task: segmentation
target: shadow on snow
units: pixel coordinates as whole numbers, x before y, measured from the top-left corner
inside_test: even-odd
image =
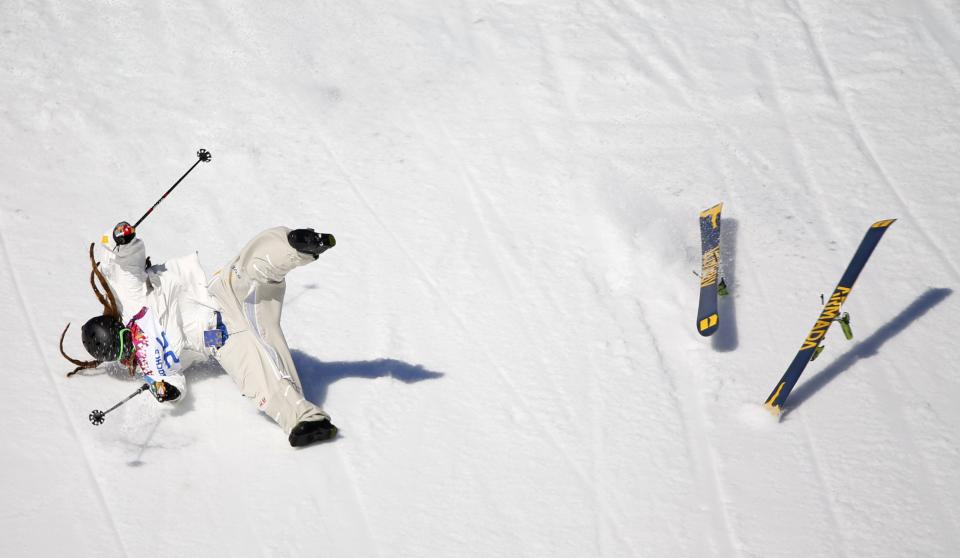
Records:
[[[291,355],[298,370],[305,396],[311,402],[322,407],[330,384],[347,377],[372,379],[384,377],[391,377],[406,383],[412,383],[442,377],[443,373],[431,371],[420,365],[414,365],[394,359],[380,359],[368,361],[333,362],[323,362],[304,352],[293,349]]]
[[[420,365],[415,365],[395,359],[380,359],[365,361],[324,362],[300,350],[292,349],[291,355],[301,380],[305,397],[314,404],[322,406],[326,398],[329,385],[341,379],[350,377],[372,379],[383,377],[391,377],[406,383],[411,383],[443,377],[443,373],[431,371]],[[190,387],[200,382],[226,373],[216,360],[212,358],[205,361],[194,363],[186,372],[188,387],[182,401],[170,409],[169,414],[175,416],[183,415],[192,411],[195,403],[193,391]],[[138,376],[130,376],[125,368],[115,363],[108,363],[106,366],[93,372],[85,371],[88,376],[106,374],[122,381],[132,384],[143,384],[143,379]]]
[[[718,297],[719,327],[711,338],[711,345],[714,350],[720,352],[729,352],[735,350],[738,346],[738,336],[736,314],[736,244],[739,224],[736,219],[726,218],[722,221],[721,238],[722,253],[720,275],[724,280],[729,290],[730,294]]]
[[[953,290],[948,288],[930,288],[896,316],[872,334],[808,380],[797,387],[790,397],[790,403],[782,415],[785,417],[837,377],[862,359],[870,358],[878,353],[881,346],[905,329],[952,294]]]
[[[351,377],[373,379],[383,377],[391,377],[406,383],[411,383],[443,377],[443,373],[431,371],[420,365],[414,365],[394,359],[380,359],[368,361],[336,362],[324,362],[306,353],[293,349],[291,354],[298,371],[306,399],[320,406],[324,403],[329,386],[340,379]],[[226,373],[214,358],[191,365],[187,372],[189,384],[194,384]],[[134,468],[143,465],[142,457],[164,415],[158,415],[152,424],[143,441],[131,444],[137,451],[136,456],[126,464]],[[131,384],[144,382],[141,378],[130,376],[124,367],[112,363],[103,369],[85,375],[106,374]],[[193,390],[188,388],[182,401],[165,413],[175,417],[193,411],[195,402]]]

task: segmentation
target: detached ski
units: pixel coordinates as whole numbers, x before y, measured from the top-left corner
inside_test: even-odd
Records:
[[[720,231],[722,202],[701,212],[699,216],[699,223],[701,235],[702,268],[700,276],[700,292],[697,319],[697,330],[703,336],[711,336],[718,328],[719,322],[717,296],[718,288],[718,276],[720,257]]]
[[[885,232],[895,219],[877,221],[869,228],[847,268],[802,345],[799,351],[766,401],[764,405],[772,414],[779,415],[783,406],[809,361],[816,357],[822,349],[820,345],[833,321],[844,320],[849,324],[849,316],[841,316],[841,307],[848,296],[856,280]]]

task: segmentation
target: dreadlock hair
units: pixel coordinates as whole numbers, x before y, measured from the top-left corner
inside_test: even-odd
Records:
[[[122,317],[115,298],[102,272],[98,269],[98,265],[94,257],[94,243],[91,243],[89,249],[89,257],[91,264],[90,284],[98,300],[103,306],[103,315],[112,317],[120,321]],[[96,367],[103,361],[95,360],[82,361],[72,358],[65,353],[63,346],[63,341],[70,324],[69,322],[61,334],[59,349],[62,356],[77,367],[68,373],[68,377],[73,375],[82,370]],[[99,282],[103,292],[96,286],[95,277]]]

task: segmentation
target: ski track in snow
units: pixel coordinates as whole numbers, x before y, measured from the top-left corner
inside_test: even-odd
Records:
[[[906,408],[909,401],[923,400],[922,392],[909,381],[909,376],[905,378],[885,366],[882,374],[877,374],[880,386],[875,390],[883,404],[883,408],[893,410],[893,419],[887,421],[891,430],[897,433],[896,439],[901,440],[907,448],[901,448],[903,457],[910,460],[909,471],[919,470],[923,473],[911,475],[914,487],[920,491],[925,501],[933,503],[939,513],[935,514],[934,520],[938,522],[935,532],[943,534],[950,540],[943,545],[947,548],[960,548],[960,537],[955,525],[949,524],[950,511],[944,496],[929,481],[941,475],[931,464],[928,456],[916,441],[922,437],[911,424]],[[857,350],[856,346],[849,350]]]
[[[393,231],[380,217],[367,201],[349,174],[325,141],[326,149],[357,197],[366,209],[377,222],[393,239],[396,245],[406,258],[418,271],[421,277],[447,309],[457,322],[459,328],[466,334],[467,338],[478,339],[477,343],[482,349],[491,366],[507,387],[512,397],[516,399],[521,408],[531,409],[533,407],[514,382],[504,370],[502,365],[481,338],[473,334],[466,321],[447,299],[433,278],[409,252]],[[540,420],[536,413],[529,413],[540,429],[546,435],[548,440],[565,460],[585,491],[591,494],[591,483],[588,477],[570,456],[567,449],[558,439],[555,432]],[[628,547],[632,546],[628,538],[623,535],[625,527],[617,521],[616,515],[610,512],[605,502],[595,500],[604,519],[611,527],[614,534]]]
[[[917,3],[924,7],[921,17],[914,21],[914,29],[919,33],[945,57],[948,63],[950,72],[953,76],[953,89],[960,89],[960,48],[950,49],[946,45],[950,37],[945,37],[949,32],[945,27],[944,21],[950,21],[951,14],[942,11],[937,14],[929,13],[938,9],[934,1],[928,0],[921,0]],[[942,60],[938,56],[936,60]]]
[[[914,471],[919,469],[922,473],[913,475],[912,479],[915,485],[924,496],[924,500],[935,504],[937,512],[934,519],[938,523],[933,530],[946,536],[950,540],[943,545],[947,548],[959,548],[960,543],[955,525],[950,525],[947,518],[951,515],[941,493],[933,487],[929,479],[935,478],[939,474],[930,466],[929,459],[915,441],[919,438],[911,426],[904,408],[905,392],[915,397],[916,391],[906,382],[901,382],[896,374],[883,374],[880,381],[889,386],[892,378],[893,389],[878,390],[885,407],[896,410],[895,420],[890,421],[891,429],[898,434],[897,439],[903,440],[906,447],[902,454],[910,459],[910,468]],[[896,397],[891,397],[891,393],[901,394]]]
[[[668,364],[656,332],[646,317],[649,311],[640,298],[636,302],[640,310],[635,316],[643,327],[670,388],[671,396],[683,425],[683,430],[689,442],[688,448],[690,465],[696,476],[700,494],[708,495],[713,531],[706,539],[718,546],[714,548],[700,548],[698,555],[734,556],[741,554],[723,496],[723,481],[716,465],[716,455],[706,433],[706,420],[702,406],[703,402],[696,385],[696,367],[690,367],[684,372],[679,372]],[[618,33],[613,25],[607,25],[607,32],[631,54],[629,61],[651,77],[653,81],[684,101],[686,107],[714,130],[723,145],[737,158],[751,167],[755,168],[749,158],[729,140],[720,123],[697,108],[701,104],[692,100],[688,84],[693,82],[692,76],[683,69],[688,65],[679,55],[668,53],[664,63],[644,62],[649,59],[638,51],[629,40]],[[610,0],[607,4],[619,15],[638,20],[648,27],[637,12]],[[655,41],[662,55],[668,49],[654,30]],[[665,77],[668,71],[672,77]]]
[[[758,62],[770,84],[772,107],[778,119],[782,123],[787,143],[792,155],[791,159],[800,174],[797,178],[817,207],[821,215],[829,214],[822,188],[818,186],[811,171],[810,158],[798,139],[786,110],[789,105],[784,94],[782,81],[776,64],[772,64],[767,56],[757,53]],[[751,23],[758,29],[763,27],[756,17],[756,12],[753,8],[754,2],[750,0],[745,7],[749,14]],[[827,219],[826,225],[836,236],[836,227],[831,219]],[[757,178],[763,181],[765,177],[754,170]],[[767,161],[765,168],[772,168],[776,166]]]
[[[714,548],[709,554],[720,556],[740,555],[733,528],[722,495],[722,480],[715,464],[714,452],[705,433],[705,420],[702,410],[702,400],[695,385],[696,375],[689,370],[685,373],[679,374],[667,363],[654,330],[644,316],[645,312],[641,312],[638,317],[647,333],[663,372],[672,388],[672,398],[683,422],[683,429],[691,443],[689,448],[691,465],[696,474],[701,494],[709,494],[714,525],[714,531],[708,539],[715,542],[724,541],[726,545],[721,544],[719,549]],[[681,377],[682,387],[676,385],[675,377]],[[698,555],[708,555],[703,552]]]
[[[850,551],[847,547],[844,535],[847,531],[847,527],[841,523],[832,495],[836,493],[834,489],[827,480],[823,472],[822,460],[817,451],[813,435],[809,426],[805,420],[801,417],[801,426],[805,443],[816,480],[821,485],[821,489],[818,493],[829,515],[829,521],[834,527],[834,532],[840,541],[842,554],[846,556],[850,556]]]
[[[955,281],[960,279],[960,270],[949,255],[929,232],[924,221],[916,218],[913,212],[898,188],[895,181],[885,169],[854,114],[836,78],[825,49],[810,26],[809,19],[800,0],[784,0],[804,29],[811,52],[815,55],[818,64],[832,97],[843,111],[850,126],[851,132],[859,150],[868,164],[882,181],[887,189],[892,193],[908,218],[908,222],[918,230],[927,244],[933,249],[948,266]]]
[[[409,251],[394,232],[378,214],[362,193],[353,178],[336,155],[327,141],[321,140],[327,152],[354,193],[366,210],[391,237],[396,245],[434,293],[440,299],[468,338],[481,339],[470,331],[467,322],[446,298],[438,283]],[[617,514],[609,509],[610,504],[600,498],[591,489],[592,483],[589,475],[581,469],[570,455],[568,450],[559,440],[555,432],[539,419],[536,412],[529,413],[540,428],[547,436],[548,441],[557,449],[586,492],[592,496],[593,501],[613,535],[635,555],[636,551],[626,534],[627,528],[617,518]],[[496,243],[492,240],[491,229],[481,210],[484,205],[494,212],[493,205],[478,187],[463,162],[465,157],[458,154],[456,167],[460,177],[461,184],[465,186],[472,199],[469,208],[475,216],[486,239],[487,247]],[[481,341],[477,342],[482,348],[493,368],[522,408],[532,409],[531,405],[494,356],[492,351]],[[412,112],[402,93],[398,93],[399,104],[408,116],[408,122],[412,124],[422,137],[428,137],[423,128],[423,120]],[[506,278],[498,251],[490,249],[488,261],[493,261],[503,285],[513,294],[515,299],[520,299],[510,288],[511,282]],[[435,123],[450,145],[457,145],[449,131],[440,120]],[[434,151],[434,156],[439,160],[443,155]],[[514,272],[514,279],[521,276],[523,272]],[[524,268],[517,262],[515,269],[519,270]],[[501,175],[506,176],[504,169],[501,165]],[[502,218],[499,230],[504,230]]]
[[[789,143],[802,174],[801,179],[817,205],[819,215],[829,215],[823,189],[813,178],[810,169],[809,157],[798,143],[789,122],[789,118],[783,111],[783,105],[779,100],[781,96],[779,81],[775,69],[771,69],[765,57],[761,56],[761,63],[770,79],[774,93],[773,97],[778,115],[784,124]],[[843,556],[850,556],[850,551],[843,536],[846,527],[842,524],[832,497],[834,490],[823,473],[822,460],[817,451],[814,436],[804,417],[800,417],[801,429],[816,481],[821,487],[819,492],[822,496],[823,507],[827,510],[830,522],[833,526],[841,545],[839,549]],[[798,15],[797,17],[805,32],[816,62],[823,74],[827,86],[834,98],[839,100],[834,80],[827,66],[819,46],[815,41],[805,19]],[[826,219],[826,227],[831,230],[831,235],[835,238],[840,236],[832,219]],[[748,6],[752,21],[757,24],[753,6]],[[784,5],[791,9],[790,0],[784,0]]]
[[[617,539],[634,553],[635,549],[625,534],[628,530],[618,518],[618,514],[610,510],[610,504],[600,498],[596,492],[590,489],[595,479],[591,479],[588,474],[580,469],[566,447],[560,442],[555,432],[549,430],[548,434],[552,443],[563,455],[567,463],[579,479],[583,487],[589,494],[596,508],[601,512],[601,516]],[[491,230],[505,230],[505,219],[500,218],[498,226],[492,227],[484,216],[483,208],[496,213],[489,198],[485,196],[464,164],[462,156],[458,156],[461,175],[461,183],[465,185],[473,203],[470,204],[485,236],[487,246],[495,246]],[[490,253],[502,285],[514,300],[522,300],[523,296],[511,286],[522,280],[524,265],[519,262],[511,263],[512,277],[508,279],[501,260],[509,256],[511,252],[503,252],[503,257],[495,249],[491,249]],[[525,317],[522,323],[527,341],[532,346],[536,346],[541,354],[541,362],[548,362]],[[547,373],[546,378],[555,393],[562,393],[552,375]],[[458,145],[444,125],[439,123],[444,135],[452,146]],[[507,379],[507,375],[499,362],[492,361],[502,378]],[[541,429],[548,431],[547,425],[538,419],[536,412],[531,412]],[[548,325],[542,322],[536,330],[547,331]],[[531,408],[527,401],[523,401],[524,407]],[[488,357],[492,358],[492,351],[487,349]],[[520,396],[520,390],[514,387],[514,392]],[[469,334],[469,330],[464,326],[464,331]],[[458,320],[465,324],[458,316]]]
[[[64,416],[69,417],[73,414],[72,410],[65,400],[60,385],[52,378],[52,369],[43,354],[42,347],[33,316],[29,311],[24,295],[24,291],[17,276],[17,271],[10,256],[9,248],[3,226],[3,211],[0,209],[0,249],[2,249],[4,262],[15,292],[13,293],[22,316],[28,327],[30,336],[39,361],[46,370],[44,376],[52,387],[61,410]],[[119,549],[123,552],[124,556],[129,556],[110,507],[107,503],[103,488],[95,472],[89,452],[78,430],[76,422],[67,420],[72,430],[73,436],[83,457],[84,467],[97,496],[97,504],[107,518]]]
[[[364,542],[373,548],[374,556],[386,556],[377,543],[377,539],[374,536],[375,531],[372,526],[370,518],[368,514],[356,475],[351,464],[343,453],[338,452],[336,460],[340,469],[340,477],[349,479],[350,488],[353,498],[355,513],[351,515],[360,518],[365,536]]]
[[[391,229],[387,226],[362,194],[356,184],[326,140],[321,133],[320,140],[331,160],[337,167],[362,205],[377,222],[392,238],[395,244],[415,266],[419,264],[410,256],[402,242],[398,239]],[[338,454],[338,461],[341,465],[344,475],[349,478],[356,507],[371,545],[373,545],[378,556],[383,555],[377,546],[369,518],[364,505],[360,489],[355,475],[350,472],[350,467],[347,467],[346,458],[342,454]],[[432,288],[436,289],[436,285],[428,277],[424,277]]]

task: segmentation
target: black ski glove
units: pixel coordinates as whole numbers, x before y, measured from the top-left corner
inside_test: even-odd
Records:
[[[136,235],[135,230],[132,225],[125,221],[122,221],[115,226],[112,235],[116,244],[121,245],[125,245],[133,241]]]
[[[177,387],[161,380],[155,382],[150,385],[150,390],[157,400],[159,402],[175,401],[182,395]]]

